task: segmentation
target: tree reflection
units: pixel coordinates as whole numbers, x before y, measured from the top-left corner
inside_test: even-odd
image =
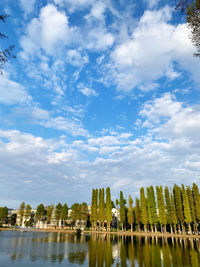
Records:
[[[56,263],[57,262],[66,266],[80,265],[92,267],[104,267],[118,266],[125,267],[129,266],[134,267],[136,266],[145,267],[157,266],[155,267],[190,266],[195,267],[200,265],[200,243],[198,238],[192,239],[158,237],[124,236],[101,234],[93,234],[90,236],[86,236],[82,235],[78,240],[76,235],[59,233],[12,233],[6,240],[6,233],[4,238],[0,237],[0,257],[2,252],[3,254],[10,255],[10,259],[14,262],[19,262],[23,259],[29,259],[29,261],[37,262],[39,259],[45,261],[52,263]]]

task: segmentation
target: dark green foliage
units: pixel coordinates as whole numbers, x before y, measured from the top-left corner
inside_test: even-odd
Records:
[[[110,224],[112,221],[112,207],[111,196],[110,189],[108,186],[106,189],[106,220],[108,224],[108,225],[110,229]]]
[[[45,212],[45,208],[43,204],[41,204],[43,203],[39,204],[36,210],[36,212],[35,217],[40,221],[44,218]]]
[[[0,207],[0,222],[3,223],[7,217],[8,215],[8,208],[6,207]]]
[[[93,226],[96,226],[98,218],[98,209],[97,211],[98,207],[98,191],[97,189],[93,189],[92,191],[92,195],[91,210],[91,215],[90,219]]]
[[[181,188],[175,184],[173,188],[174,201],[175,205],[177,219],[182,223],[184,219],[183,210],[182,201],[181,192]]]
[[[62,207],[61,216],[61,220],[66,221],[68,218],[68,209],[69,211],[67,204],[65,203]]]
[[[151,187],[147,188],[147,192],[148,206],[148,212],[149,224],[156,224],[158,220],[157,212],[156,201],[155,197],[154,190],[153,186],[149,186]]]
[[[138,198],[136,198],[136,202],[135,211],[136,222],[138,230],[140,230],[141,216],[140,202]]]
[[[56,219],[58,222],[61,218],[62,208],[62,204],[60,203],[58,203],[56,207],[55,214]]]
[[[131,227],[131,231],[133,231],[134,216],[133,201],[132,197],[129,195],[128,204],[128,223],[129,223]]]
[[[105,215],[105,208],[104,193],[104,188],[100,189],[99,190],[99,219],[101,226],[104,221],[106,216]]]
[[[192,220],[191,217],[189,203],[188,198],[184,185],[182,185],[182,199],[183,203],[184,217],[184,221],[188,224],[190,224]]]
[[[122,224],[122,230],[123,230],[126,217],[125,216],[125,203],[124,205],[125,201],[124,203],[123,193],[124,192],[120,191],[120,201],[119,206],[120,204],[120,211],[119,209],[120,215],[120,220]]]
[[[195,212],[194,201],[191,188],[190,188],[188,185],[186,189],[189,203],[191,218],[194,223],[196,220],[195,216]]]
[[[164,231],[166,231],[167,218],[166,216],[165,205],[164,201],[163,192],[162,186],[158,187],[157,185],[156,187],[157,198],[158,212],[158,217],[160,224],[164,226]]]
[[[52,213],[54,209],[54,205],[52,203],[51,205],[47,207],[47,220],[50,224],[51,221],[52,215]]]
[[[192,188],[194,201],[195,209],[195,213],[196,219],[199,224],[200,220],[200,196],[198,186],[194,183],[193,182],[193,186]]]
[[[147,205],[145,195],[144,188],[142,188],[144,187],[140,188],[140,195],[141,211],[141,221],[145,228],[145,232],[147,229],[148,220]]]

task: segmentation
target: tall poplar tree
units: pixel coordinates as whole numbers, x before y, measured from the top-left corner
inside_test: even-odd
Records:
[[[123,192],[121,190],[120,192],[120,220],[122,224],[122,232],[124,230],[125,216],[125,204],[123,196]]]
[[[148,217],[147,208],[145,194],[144,188],[142,188],[144,187],[140,188],[140,195],[141,211],[141,221],[144,226],[145,233],[146,231],[147,233]]]
[[[102,227],[103,224],[105,219],[105,209],[104,194],[104,188],[100,189],[99,190],[99,218],[100,226]]]
[[[47,222],[50,223],[51,223],[52,215],[54,209],[54,205],[52,203],[51,205],[47,207],[47,215],[46,213],[47,217]]]
[[[157,210],[155,197],[154,190],[153,186],[149,186],[151,187],[147,188],[147,198],[148,214],[149,224],[151,225],[151,229],[152,231],[154,230],[153,227],[155,227],[155,231],[157,232],[157,220],[158,222]]]
[[[136,198],[135,214],[136,218],[136,222],[138,230],[138,231],[142,230],[140,228],[141,219],[141,215],[140,202],[138,198]]]
[[[173,233],[173,229],[172,216],[172,205],[171,201],[170,194],[169,190],[167,186],[165,186],[165,191],[164,189],[165,195],[166,211],[167,222],[170,226],[171,233]]]
[[[95,189],[92,190],[92,194],[91,209],[91,213],[90,220],[92,224],[92,227],[95,227],[96,222],[95,224],[95,216],[96,218],[95,213],[96,209],[95,211],[95,205],[96,191]]]
[[[129,195],[128,202],[128,223],[130,224],[131,228],[131,233],[133,230],[134,216],[133,201],[132,197],[130,196],[132,195]]]
[[[108,186],[106,189],[106,220],[108,225],[108,229],[110,229],[110,225],[112,221],[112,207],[111,196],[110,189]]]
[[[175,184],[173,188],[174,201],[175,205],[177,218],[179,222],[180,226],[179,225],[179,229],[180,231],[180,227],[181,225],[182,232],[184,232],[184,228],[183,223],[184,219],[183,210],[182,201],[181,192],[181,188]]]
[[[194,182],[192,188],[194,201],[195,209],[195,214],[197,223],[200,223],[200,196],[198,187]]]
[[[188,197],[184,186],[182,183],[182,196],[183,204],[184,216],[184,220],[187,224],[189,228],[189,233],[191,233],[191,226],[190,224],[192,220],[191,217],[189,204]]]
[[[173,193],[170,194],[171,206],[171,222],[173,226],[175,232],[176,234],[176,226],[178,222],[177,219],[176,211],[175,206]]]
[[[191,188],[188,186],[187,185],[186,190],[187,194],[189,203],[190,211],[192,222],[192,224],[194,228],[195,231],[196,229],[196,223],[195,212],[194,201]]]
[[[166,232],[166,227],[167,221],[165,207],[164,199],[163,194],[163,190],[162,186],[156,186],[157,200],[158,209],[158,213],[159,223],[160,221],[162,232],[164,228],[164,232]]]

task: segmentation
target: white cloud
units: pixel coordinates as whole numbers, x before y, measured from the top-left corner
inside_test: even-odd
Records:
[[[27,103],[31,101],[31,96],[29,96],[27,91],[24,86],[10,79],[8,73],[4,72],[4,75],[1,77],[0,82],[0,102],[4,104],[10,105],[14,104]]]
[[[31,13],[34,9],[34,5],[36,0],[20,0],[20,2],[21,6],[26,13],[27,14]]]
[[[69,49],[67,52],[67,61],[72,65],[79,67],[81,67],[89,62],[89,58],[88,58],[87,54],[81,55],[81,52],[77,50],[73,49]]]
[[[21,45],[23,49],[25,54],[35,54],[40,53],[40,49],[43,49],[47,54],[52,55],[57,54],[60,49],[71,42],[74,36],[74,29],[69,27],[68,19],[64,12],[60,12],[54,5],[50,4],[42,8],[40,12],[39,18],[34,18],[27,27],[27,31],[26,35],[21,38]]]
[[[67,132],[74,136],[88,136],[88,131],[85,129],[83,127],[81,123],[78,119],[74,119],[74,120],[69,118],[65,118],[61,116],[57,117],[54,117],[56,118],[51,117],[47,120],[44,120],[40,122],[40,124],[48,128],[52,128]]]
[[[98,95],[98,93],[93,89],[88,87],[81,83],[76,87],[78,87],[80,92],[84,95],[90,97],[88,96],[92,96],[97,97]]]
[[[164,77],[170,79],[174,79],[181,75],[179,69],[189,71],[195,82],[199,83],[199,72],[198,72],[200,65],[199,61],[193,57],[194,48],[189,37],[190,31],[186,24],[174,25],[170,23],[172,16],[172,10],[167,6],[160,10],[145,11],[137,26],[133,31],[129,39],[116,46],[114,50],[111,54],[111,61],[107,68],[108,75],[112,77],[114,82],[120,90],[129,91],[138,86],[142,90],[151,90],[158,87],[158,79]],[[177,63],[179,70],[174,66],[174,62]]]

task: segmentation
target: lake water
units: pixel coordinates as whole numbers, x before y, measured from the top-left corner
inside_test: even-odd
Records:
[[[195,267],[200,266],[200,243],[198,238],[194,240],[173,238],[152,238],[124,236],[120,237],[113,235],[82,235],[79,239],[75,234],[53,233],[29,232],[2,232],[0,234],[0,267],[30,267],[35,266],[39,267],[46,266],[87,266],[94,267],[127,266],[152,267],[189,266]]]

